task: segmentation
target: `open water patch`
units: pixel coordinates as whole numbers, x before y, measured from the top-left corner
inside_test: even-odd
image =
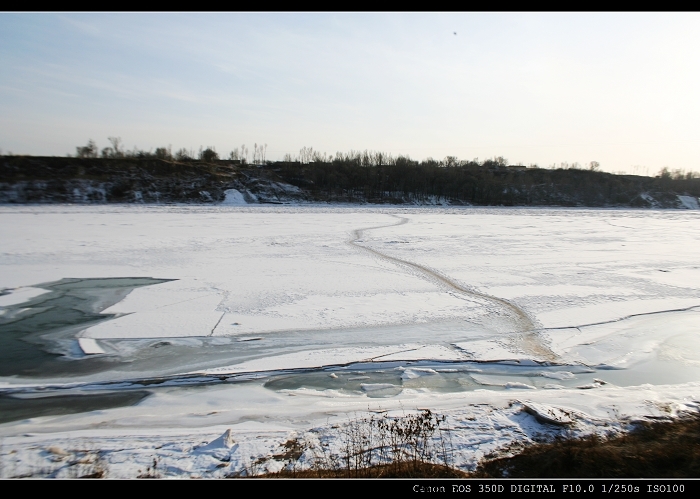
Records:
[[[43,397],[27,397],[5,394],[0,394],[0,424],[18,420],[44,416],[63,415],[134,405],[146,398],[151,393],[146,390],[132,390],[122,392],[58,395]]]
[[[0,376],[25,376],[32,377],[87,374],[108,369],[116,361],[106,356],[87,357],[78,362],[66,362],[83,356],[77,346],[76,335],[82,330],[115,317],[115,314],[101,314],[102,311],[119,302],[135,288],[166,282],[172,280],[143,277],[128,277],[124,278],[91,278],[79,279],[69,278],[33,286],[48,291],[28,300],[3,307],[0,317]]]

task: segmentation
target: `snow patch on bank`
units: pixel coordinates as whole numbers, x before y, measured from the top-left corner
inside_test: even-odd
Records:
[[[685,208],[693,210],[699,210],[700,206],[698,202],[698,198],[691,196],[683,196],[679,195],[678,198],[681,203]]]
[[[224,192],[226,198],[222,201],[221,205],[233,206],[240,205],[246,205],[248,204],[245,198],[243,193],[235,189],[229,189]]]

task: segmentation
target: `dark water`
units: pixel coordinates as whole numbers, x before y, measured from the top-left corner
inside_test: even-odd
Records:
[[[0,424],[12,421],[43,416],[69,414],[133,405],[147,397],[151,393],[145,390],[94,394],[60,395],[56,396],[35,398],[19,398],[4,394],[0,396]]]
[[[107,357],[87,358],[72,363],[65,355],[77,332],[116,316],[112,314],[99,313],[122,300],[129,292],[138,287],[166,282],[170,279],[135,278],[68,279],[33,286],[50,291],[26,302],[6,307],[7,312],[0,317],[0,376],[26,376],[30,377],[86,374],[107,369],[116,361]]]

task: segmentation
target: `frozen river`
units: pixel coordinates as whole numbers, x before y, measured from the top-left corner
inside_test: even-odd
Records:
[[[124,206],[0,206],[0,361],[0,395],[3,472],[7,477],[31,473],[42,466],[58,477],[69,468],[46,448],[58,445],[68,456],[77,445],[101,450],[113,476],[132,477],[156,457],[168,464],[172,476],[222,476],[260,461],[262,469],[277,470],[284,464],[268,457],[290,438],[308,439],[323,433],[333,445],[332,428],[360,411],[409,411],[427,407],[447,416],[453,430],[458,465],[468,470],[483,456],[510,443],[561,430],[522,411],[525,404],[573,413],[577,432],[618,431],[635,418],[670,416],[696,408],[700,395],[700,212],[537,208],[436,208],[280,206]],[[229,429],[235,443],[209,453],[197,449]]]

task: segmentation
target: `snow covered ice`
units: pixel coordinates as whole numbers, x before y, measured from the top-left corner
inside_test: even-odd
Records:
[[[38,367],[34,372],[0,378],[0,402],[16,404],[19,398],[76,395],[147,388],[152,394],[134,405],[75,413],[65,409],[0,424],[4,476],[21,476],[42,469],[63,477],[66,459],[46,450],[52,445],[70,456],[74,449],[99,448],[112,476],[134,477],[158,457],[165,476],[226,476],[261,461],[260,471],[281,469],[280,446],[294,437],[310,443],[321,437],[334,441],[332,425],[341,425],[353,414],[366,410],[409,411],[427,407],[449,418],[458,466],[470,470],[483,455],[542,433],[620,431],[628,420],[697,411],[700,393],[700,278],[698,213],[690,211],[519,208],[252,206],[241,192],[229,192],[225,206],[0,206],[0,322],[4,324],[37,313],[52,284],[65,279],[83,280],[81,286],[109,278],[151,278],[164,280],[140,284],[123,297],[105,289],[90,304],[103,317],[75,330],[53,332],[37,344],[76,372]]]

